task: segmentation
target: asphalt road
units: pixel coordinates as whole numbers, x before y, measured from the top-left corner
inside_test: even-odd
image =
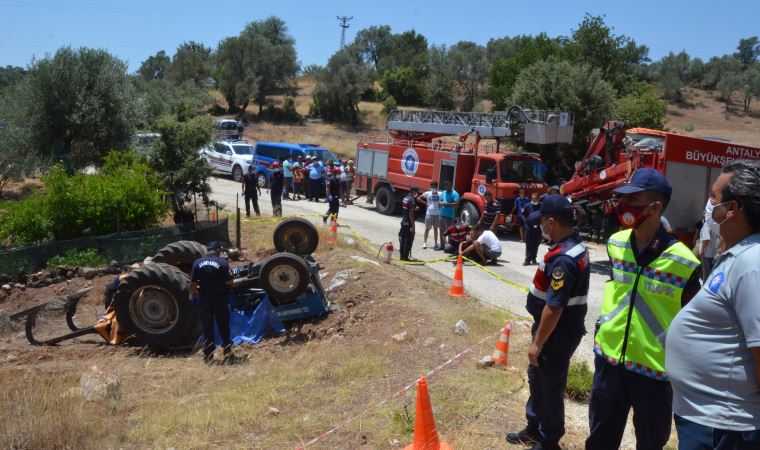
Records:
[[[524,244],[520,243],[516,233],[500,237],[504,250],[497,266],[487,266],[491,271],[509,281],[509,284],[476,267],[466,264],[464,268],[464,283],[466,292],[484,303],[507,310],[517,316],[528,317],[525,307],[526,295],[525,291],[515,287],[513,283],[529,287],[537,266],[521,266],[524,259]],[[341,208],[339,222],[341,235],[350,235],[350,228],[378,248],[384,243],[392,241],[397,250],[400,217],[383,215],[374,211],[374,205],[367,204],[363,196],[348,208]],[[587,333],[576,352],[577,359],[593,363],[593,330],[601,305],[604,284],[607,279],[607,256],[603,245],[587,244],[592,262],[592,270],[586,322]],[[241,192],[240,184],[223,177],[212,179],[213,198],[233,211],[236,203],[236,195]],[[283,201],[283,215],[324,214],[328,205],[323,201],[318,203],[302,201]],[[421,248],[424,224],[418,221],[412,255],[419,260],[433,260],[445,256],[443,252]],[[429,268],[449,277],[453,276],[454,268],[451,262],[428,263]],[[262,215],[267,216],[272,212],[269,194],[264,189],[259,199]],[[539,257],[543,257],[548,248],[543,244],[539,250]],[[242,195],[240,201],[241,211],[245,213]],[[432,246],[433,238],[431,229],[428,244]],[[321,226],[321,221],[314,217],[315,223]],[[399,256],[394,251],[394,259]]]

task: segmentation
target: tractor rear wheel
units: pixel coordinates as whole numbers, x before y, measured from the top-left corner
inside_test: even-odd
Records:
[[[208,254],[208,250],[206,246],[195,241],[182,240],[174,242],[165,246],[159,250],[153,258],[153,262],[160,263],[164,263],[176,267],[182,271],[189,274],[192,268],[193,263],[198,259]]]
[[[155,263],[145,265],[129,273],[119,285],[113,303],[118,323],[126,329],[136,344],[149,346],[156,349],[168,349],[193,345],[201,334],[198,308],[194,307],[190,300],[190,278],[177,268],[166,264]]]
[[[273,235],[274,245],[277,251],[292,253],[298,255],[311,255],[316,249],[319,242],[319,235],[315,226],[308,220],[301,218],[292,218],[281,222],[275,229]]]
[[[259,273],[260,286],[265,290],[273,305],[282,305],[292,303],[307,289],[309,282],[309,272],[307,264],[303,259],[294,254],[283,252],[269,257],[262,262],[261,269]]]

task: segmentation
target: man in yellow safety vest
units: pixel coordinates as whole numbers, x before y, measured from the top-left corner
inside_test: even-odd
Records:
[[[699,262],[690,249],[662,227],[660,218],[669,201],[672,190],[670,183],[660,172],[649,168],[636,170],[629,183],[614,191],[620,196],[617,206],[618,219],[624,229],[610,236],[607,247],[611,268],[611,280],[605,284],[603,301],[594,341],[595,371],[590,401],[590,435],[586,442],[587,450],[607,450],[619,448],[631,406],[634,411],[633,420],[638,449],[662,449],[669,439],[672,419],[672,391],[665,372],[665,336],[672,320],[682,307],[699,289]]]

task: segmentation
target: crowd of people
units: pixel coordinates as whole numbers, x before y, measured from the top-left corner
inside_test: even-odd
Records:
[[[311,202],[320,202],[320,197],[324,197],[329,206],[325,217],[333,216],[337,218],[340,206],[348,206],[351,202],[351,194],[356,173],[356,168],[353,160],[337,161],[327,160],[325,163],[308,155],[295,158],[291,154],[286,158],[280,158],[271,164],[268,187],[273,209],[273,215],[282,216],[282,200],[295,201],[305,199]],[[251,164],[242,180],[242,191],[245,201],[246,217],[250,217],[252,205],[255,215],[260,216],[258,197],[261,193],[261,188],[258,183],[255,167]]]

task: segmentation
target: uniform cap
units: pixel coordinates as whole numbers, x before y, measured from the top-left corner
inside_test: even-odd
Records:
[[[220,242],[216,241],[212,241],[207,245],[208,250],[214,250],[221,249],[221,245]]]
[[[626,195],[644,191],[648,191],[660,193],[670,196],[672,192],[672,188],[666,177],[661,173],[655,169],[649,168],[641,168],[635,172],[628,183],[614,190],[615,193]]]

